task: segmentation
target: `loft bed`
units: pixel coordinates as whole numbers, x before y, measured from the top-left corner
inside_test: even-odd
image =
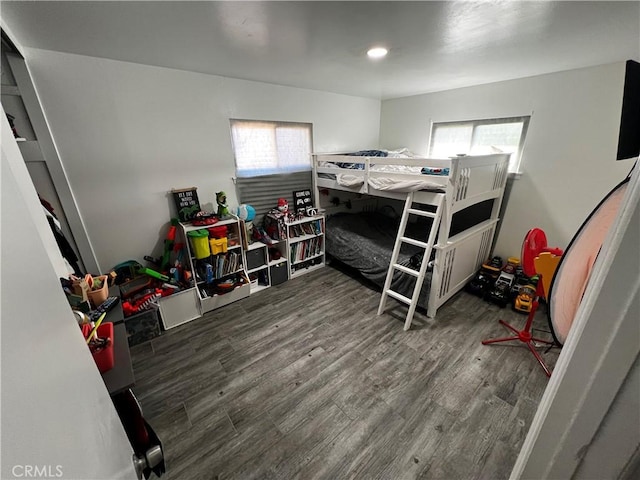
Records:
[[[425,278],[418,300],[418,306],[427,310],[427,317],[435,317],[438,308],[462,288],[470,280],[490,254],[507,178],[509,155],[504,153],[478,156],[460,156],[448,159],[434,159],[406,156],[400,157],[378,156],[377,150],[352,154],[313,154],[313,176],[316,205],[322,205],[320,192],[327,190],[349,192],[374,198],[405,200],[408,192],[414,191],[414,208],[427,209],[436,204],[438,196],[444,195],[444,209],[438,225],[438,237],[432,253],[432,267]],[[325,248],[328,255],[358,272],[379,287],[383,287],[400,221],[380,213],[332,214],[329,207],[327,211]],[[410,298],[415,279],[407,274],[395,270],[391,289]],[[425,241],[433,227],[430,219],[410,225],[405,235]],[[412,249],[412,245],[404,245],[398,263],[417,270],[416,259],[421,257],[420,249]]]

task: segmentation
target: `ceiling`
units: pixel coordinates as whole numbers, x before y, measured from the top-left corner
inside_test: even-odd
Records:
[[[640,2],[473,1],[383,2],[189,2],[182,1],[142,2],[31,2],[2,0],[0,13],[3,25],[18,45],[192,71],[263,82],[382,99],[425,93],[631,59],[640,60]],[[388,57],[372,62],[364,53],[374,44],[389,48]]]

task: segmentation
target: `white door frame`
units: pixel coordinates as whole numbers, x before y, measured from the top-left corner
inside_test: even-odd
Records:
[[[88,236],[86,228],[68,180],[67,176],[37,94],[33,81],[23,56],[12,53],[7,53],[7,59],[9,63],[35,134],[41,151],[69,225],[74,240],[77,246],[79,255],[87,271],[94,273],[102,273],[101,269]]]

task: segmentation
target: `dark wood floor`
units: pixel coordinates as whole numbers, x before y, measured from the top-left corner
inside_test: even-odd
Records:
[[[164,442],[169,479],[254,478],[301,479],[508,478],[548,379],[525,347],[481,346],[480,339],[506,334],[497,321],[500,317],[523,326],[525,317],[462,292],[442,307],[433,321],[418,312],[411,330],[404,333],[401,312],[376,316],[379,294],[330,266],[259,293],[209,314],[132,349],[136,382],[134,390],[150,423]],[[554,349],[543,355],[553,367],[559,351]],[[548,329],[542,312],[535,318],[541,329]]]

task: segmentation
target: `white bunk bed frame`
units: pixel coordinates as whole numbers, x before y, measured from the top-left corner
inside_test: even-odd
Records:
[[[408,193],[377,190],[369,184],[369,178],[384,178],[396,181],[429,180],[442,184],[442,192],[418,191],[414,192],[414,203],[430,205],[435,205],[438,194],[444,192],[445,198],[435,250],[435,256],[426,315],[431,318],[435,317],[438,308],[462,288],[475,274],[480,266],[489,256],[495,233],[505,188],[510,154],[496,154],[477,156],[462,156],[446,159],[374,157],[363,157],[339,154],[313,154],[313,176],[316,205],[320,205],[319,189],[332,189],[401,200],[405,200]],[[490,218],[450,238],[451,221],[454,214],[468,207],[490,199],[494,200]],[[449,169],[449,175],[420,175],[413,173],[390,172],[371,169],[371,165],[380,166],[401,166]],[[335,178],[323,178],[320,174],[346,174],[362,178],[362,184],[355,187],[346,187],[339,184]],[[337,167],[337,163],[364,164],[364,169],[360,170]],[[327,162],[335,165],[330,167],[326,166]],[[426,238],[430,232],[424,232]]]

